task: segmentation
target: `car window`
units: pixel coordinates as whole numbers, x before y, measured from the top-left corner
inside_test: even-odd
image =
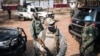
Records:
[[[35,12],[35,9],[31,8],[31,12]]]
[[[27,11],[26,8],[21,8],[17,10],[21,12],[26,12]]]
[[[36,7],[36,10],[39,12],[44,10],[40,7]]]
[[[88,11],[78,10],[75,15],[74,18],[76,18],[82,20],[83,20],[85,16],[89,14]]]
[[[84,17],[90,15],[92,16],[94,14],[94,10],[91,10],[91,14],[90,11],[89,13],[90,9],[84,9],[76,11],[76,15],[75,13],[74,18],[81,20],[84,20]]]
[[[27,12],[26,8],[23,8],[23,12]]]
[[[100,21],[100,12],[97,12],[96,19],[96,21]]]

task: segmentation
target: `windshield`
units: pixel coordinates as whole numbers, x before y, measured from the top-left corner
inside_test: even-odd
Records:
[[[0,36],[4,34],[8,35],[11,34],[9,35],[13,35],[17,34],[17,31],[13,29],[3,29],[1,30],[0,31]]]
[[[93,15],[94,14],[93,10],[94,11],[93,9],[91,13],[89,13],[90,8],[89,10],[82,9],[84,10],[78,10],[74,16],[74,18],[76,18],[80,20],[83,20],[85,16],[89,15]]]
[[[25,8],[18,8],[17,10],[22,12],[26,12],[28,10]]]
[[[44,11],[41,7],[36,7],[37,12]]]

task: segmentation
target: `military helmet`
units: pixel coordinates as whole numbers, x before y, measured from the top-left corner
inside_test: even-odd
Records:
[[[85,16],[84,21],[93,21],[93,18],[90,16]]]
[[[45,23],[50,25],[55,23],[55,20],[51,18],[46,18]]]

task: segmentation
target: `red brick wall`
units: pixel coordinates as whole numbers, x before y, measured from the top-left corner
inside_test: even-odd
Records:
[[[68,7],[70,6],[67,4],[54,4],[53,7],[56,8]]]
[[[56,8],[68,7],[69,7],[68,4],[54,4],[53,7]],[[17,4],[10,4],[12,5],[8,5],[11,9],[12,10],[16,10],[17,6]],[[7,6],[5,5],[2,6],[2,7],[5,12]]]
[[[17,3],[16,5],[12,4],[13,5],[8,5],[6,6],[7,5],[3,5],[2,7],[5,12],[6,8],[8,6],[11,8],[11,10],[16,10],[17,6]]]

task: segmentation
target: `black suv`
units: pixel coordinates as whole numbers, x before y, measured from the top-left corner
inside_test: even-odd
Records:
[[[8,56],[8,55],[13,56],[17,55],[16,56],[19,54],[23,53],[26,49],[26,45],[27,37],[23,29],[21,28],[9,28],[1,27],[0,30],[0,56],[7,55]]]
[[[91,15],[93,17],[94,23],[93,21],[94,26],[98,28],[99,29],[99,33],[100,32],[100,7],[80,7],[82,8],[78,8],[78,9],[75,13],[71,20],[71,24],[69,26],[69,32],[73,35],[74,35],[80,39],[81,39],[81,35],[84,24],[84,17],[88,15]],[[99,34],[97,38],[96,39],[96,44],[99,45],[100,45],[99,43],[100,43],[100,36],[99,38],[100,33]],[[100,50],[100,46],[98,47]]]

